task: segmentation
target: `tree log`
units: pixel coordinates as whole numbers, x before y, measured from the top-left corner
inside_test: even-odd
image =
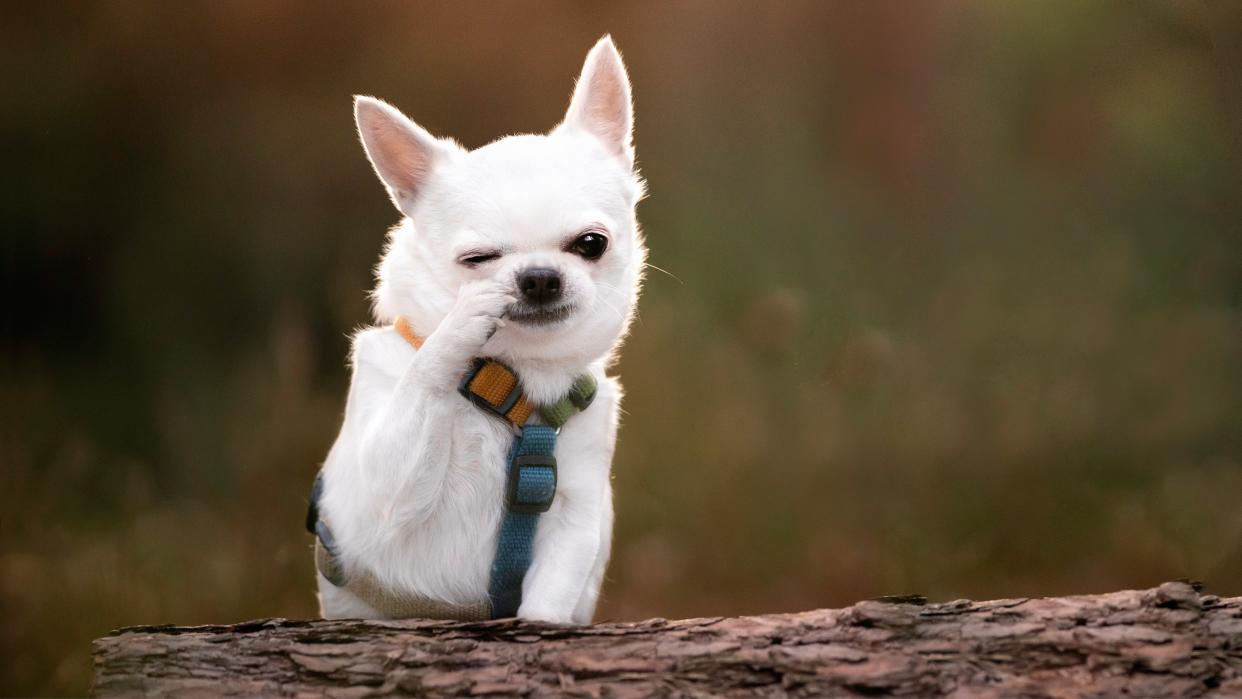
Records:
[[[843,609],[760,616],[601,624],[583,627],[539,625],[508,620],[483,623],[265,620],[233,625],[193,627],[157,626],[125,628],[94,642],[95,694],[101,697],[160,696],[407,696],[452,697],[490,695],[621,697],[674,696],[867,696],[886,695],[992,697],[1242,696],[1242,599],[1204,595],[1187,583],[1173,582],[1148,590],[1085,596],[928,604],[907,598],[865,601]]]

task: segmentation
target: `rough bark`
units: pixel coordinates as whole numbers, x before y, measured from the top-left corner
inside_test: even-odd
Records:
[[[982,697],[1242,696],[1242,597],[1218,599],[1179,581],[1148,590],[1073,597],[917,604],[918,600],[866,601],[844,609],[760,616],[601,624],[587,627],[556,627],[504,621],[475,623],[264,620],[229,626],[128,628],[94,642],[97,696],[304,696],[354,697],[411,695],[437,697],[492,695],[623,697],[658,696],[859,696],[892,695]]]

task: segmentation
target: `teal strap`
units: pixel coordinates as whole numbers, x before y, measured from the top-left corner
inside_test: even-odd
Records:
[[[521,603],[523,580],[532,560],[534,538],[540,514],[550,507],[555,496],[557,475],[555,457],[556,429],[546,425],[527,425],[523,430],[510,453],[506,492],[506,508],[500,528],[489,584],[493,618],[514,617]]]
[[[506,509],[501,523],[489,586],[493,618],[514,617],[521,606],[523,581],[532,561],[534,540],[540,514],[550,508],[556,493],[557,469],[554,453],[558,431],[573,415],[589,406],[595,396],[597,385],[593,375],[585,374],[576,379],[568,394],[555,404],[540,408],[540,415],[546,425],[524,425],[509,455],[506,491]]]

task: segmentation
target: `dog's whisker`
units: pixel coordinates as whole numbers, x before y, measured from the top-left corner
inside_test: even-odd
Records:
[[[619,320],[624,320],[625,316],[623,311],[613,304],[609,303],[605,298],[599,296],[598,300],[616,314]],[[616,286],[600,280],[597,285],[607,290],[617,292],[621,291]],[[635,317],[637,317],[637,313],[635,313]]]
[[[684,281],[669,271],[648,262],[644,262],[644,266],[658,271],[668,276],[676,281],[680,284],[684,285],[686,283]]]
[[[600,301],[603,305],[616,314],[619,319],[624,319],[623,313],[614,305],[601,298]]]

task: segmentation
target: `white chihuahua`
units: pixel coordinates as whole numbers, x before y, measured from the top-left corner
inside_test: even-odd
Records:
[[[413,616],[468,619],[507,616],[558,623],[590,623],[610,553],[613,513],[610,474],[621,395],[619,383],[604,374],[628,328],[641,282],[646,252],[634,213],[645,187],[634,166],[631,85],[613,41],[605,36],[589,52],[563,122],[545,135],[512,135],[470,152],[448,139],[436,138],[381,100],[357,96],[354,113],[365,152],[404,219],[390,231],[373,297],[377,326],[359,331],[353,340],[353,375],[341,431],[324,464],[308,524],[318,531],[319,600],[325,618],[386,618]],[[529,487],[514,480],[517,428],[500,417],[509,404],[491,412],[464,396],[463,383],[483,363],[481,357],[512,371],[531,410],[525,431],[542,428],[555,442],[553,459],[535,456],[536,467],[552,462],[552,489],[525,542],[510,530],[514,492]],[[517,564],[516,604],[506,610],[496,606],[497,571],[512,564],[501,560],[514,535],[527,558]],[[594,391],[563,424],[548,422],[546,406],[563,405],[584,382]]]

